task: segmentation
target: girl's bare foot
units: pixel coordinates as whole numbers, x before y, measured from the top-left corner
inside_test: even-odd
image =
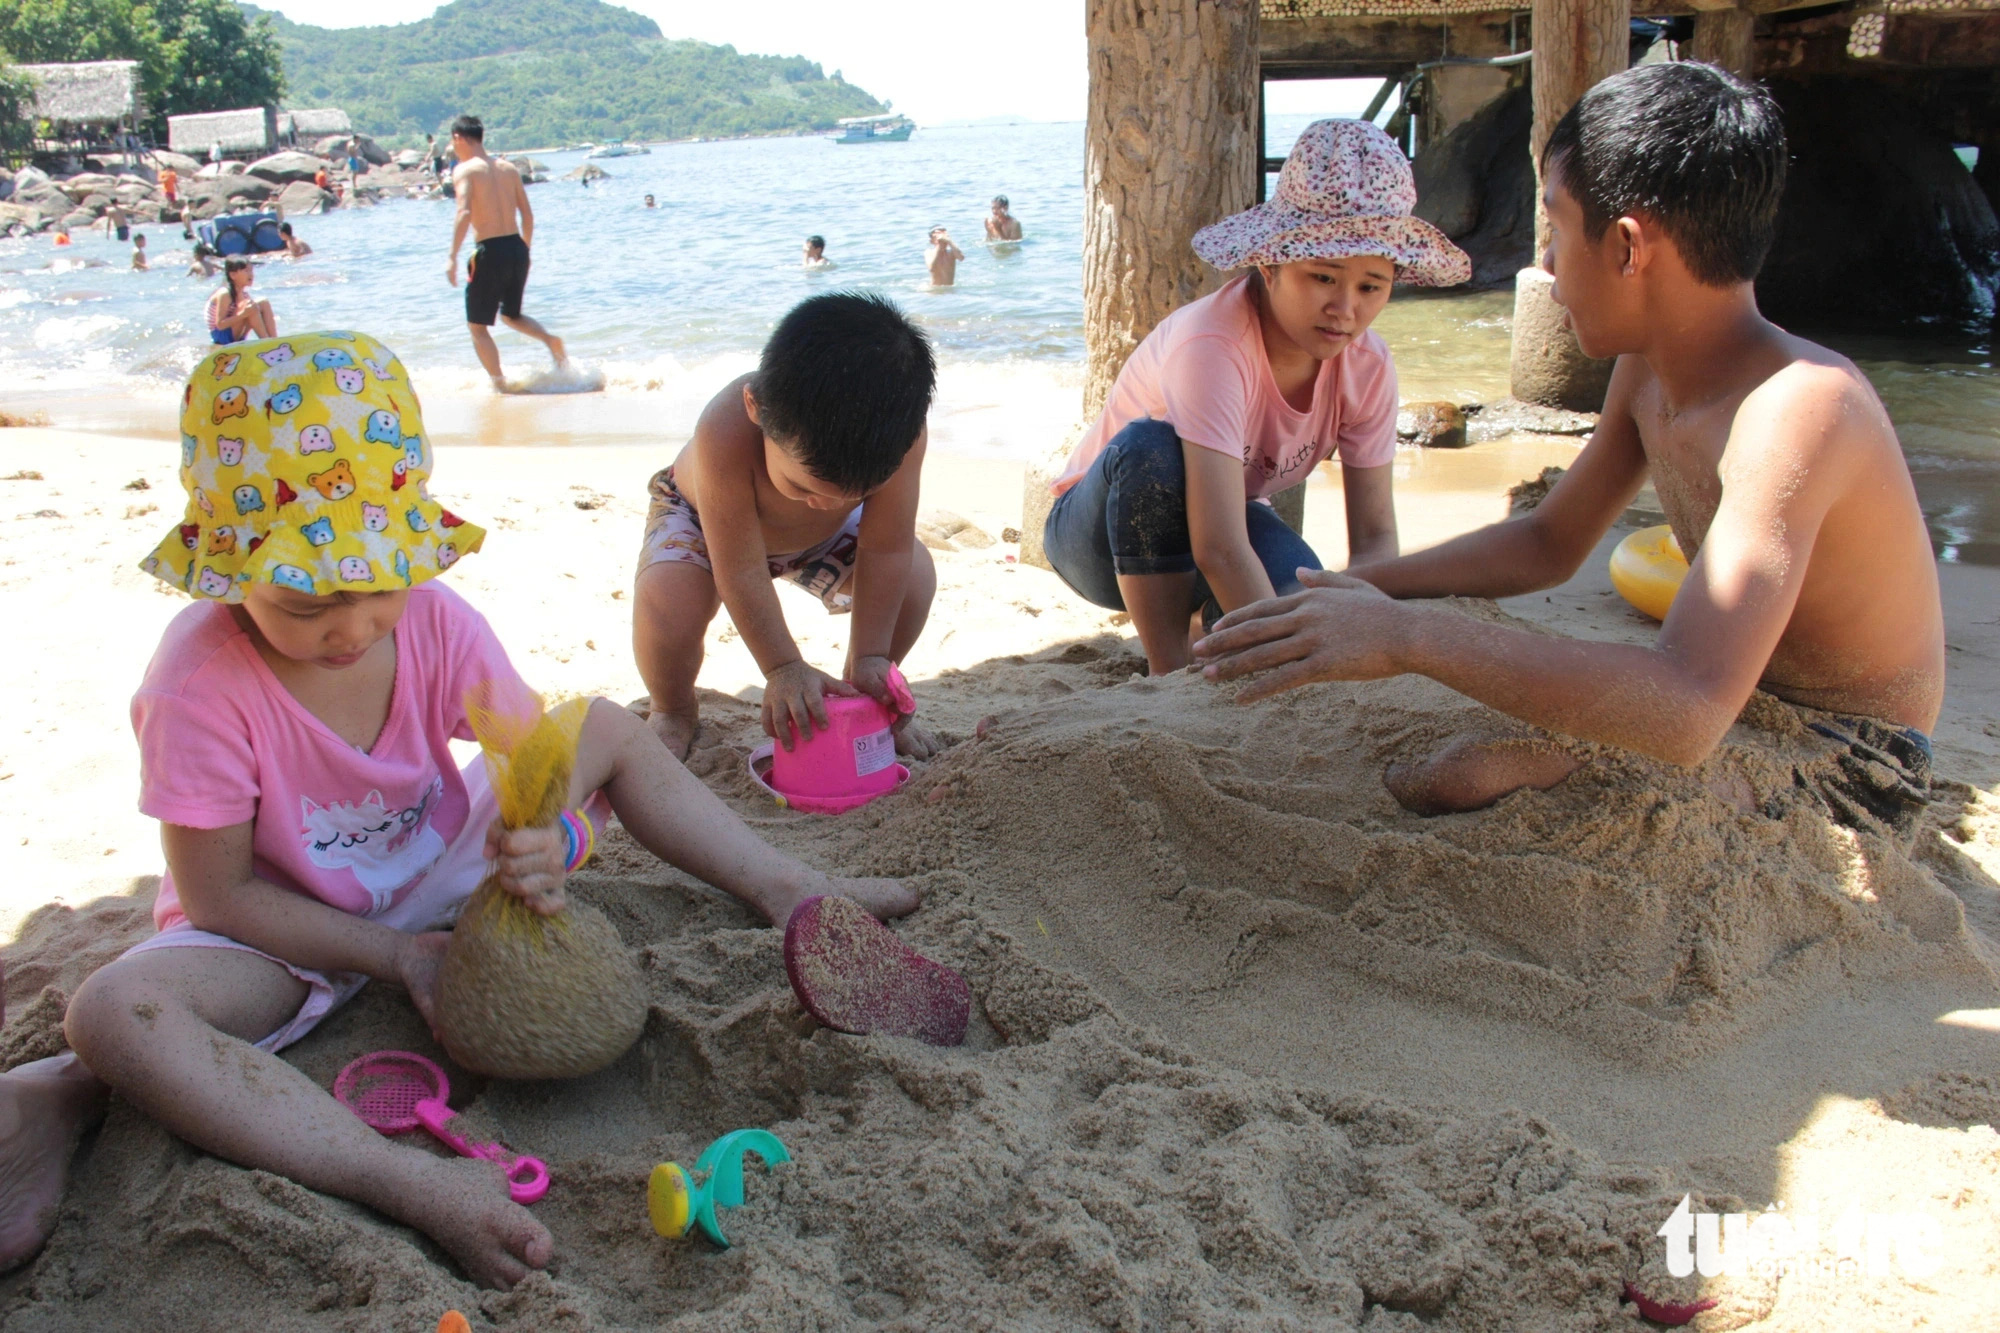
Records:
[[[1392,763],[1384,773],[1384,785],[1403,807],[1421,815],[1437,815],[1482,809],[1525,787],[1545,791],[1572,775],[1584,762],[1550,741],[1532,737],[1485,742],[1466,737],[1452,741],[1440,752],[1422,761]]]
[[[66,1054],[18,1066],[0,1077],[0,1272],[8,1271],[35,1256],[54,1229],[70,1163],[78,1138],[102,1117],[107,1091],[73,1055]]]
[[[888,920],[912,913],[922,904],[922,894],[898,880],[885,878],[846,878],[809,873],[796,883],[773,889],[746,903],[763,915],[769,924],[784,928],[799,904],[812,897],[833,896],[851,899],[880,920]]]
[[[429,1158],[424,1169],[411,1175],[403,1197],[392,1201],[386,1211],[424,1232],[454,1257],[472,1280],[483,1286],[508,1290],[531,1271],[545,1268],[552,1256],[554,1240],[529,1210],[511,1200],[501,1166],[484,1160]]]
[[[691,707],[685,711],[651,710],[647,719],[649,725],[676,760],[685,762],[691,752],[693,742],[699,728],[698,708]]]

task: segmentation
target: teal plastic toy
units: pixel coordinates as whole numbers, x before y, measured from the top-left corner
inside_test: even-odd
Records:
[[[730,1243],[719,1227],[716,1207],[740,1207],[744,1201],[743,1153],[755,1152],[768,1167],[791,1160],[791,1154],[775,1135],[757,1128],[727,1132],[708,1147],[698,1158],[692,1175],[673,1161],[654,1167],[648,1186],[648,1211],[653,1228],[661,1236],[679,1239],[697,1225],[719,1247],[728,1248]]]

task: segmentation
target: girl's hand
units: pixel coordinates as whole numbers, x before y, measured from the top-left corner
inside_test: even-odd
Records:
[[[485,851],[486,859],[493,864],[495,876],[502,890],[519,897],[537,914],[552,915],[564,908],[567,843],[559,825],[553,824],[539,828],[508,830],[497,819],[488,829]]]
[[[397,977],[406,990],[427,1025],[435,1035],[436,989],[443,956],[451,937],[450,932],[429,932],[421,934],[403,936],[396,960]]]

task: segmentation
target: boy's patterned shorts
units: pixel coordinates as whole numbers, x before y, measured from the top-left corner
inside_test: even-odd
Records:
[[[849,592],[858,553],[858,531],[864,506],[857,506],[834,536],[800,553],[767,555],[770,576],[796,584],[819,598],[832,614],[851,612],[852,600]],[[712,569],[699,515],[675,484],[671,465],[653,476],[649,484],[650,504],[638,572],[662,562],[685,562]]]

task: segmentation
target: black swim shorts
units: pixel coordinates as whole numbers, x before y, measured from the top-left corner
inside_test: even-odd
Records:
[[[1795,769],[1796,785],[1814,793],[1837,822],[1865,831],[1874,821],[1906,844],[1913,838],[1930,797],[1933,754],[1930,738],[1919,730],[1866,718],[1838,717],[1808,722],[1809,729],[1846,747],[1816,765]]]
[[[512,318],[520,317],[525,286],[530,268],[530,250],[518,234],[511,234],[482,240],[474,247],[465,297],[467,323],[490,326],[495,322],[496,313]]]

